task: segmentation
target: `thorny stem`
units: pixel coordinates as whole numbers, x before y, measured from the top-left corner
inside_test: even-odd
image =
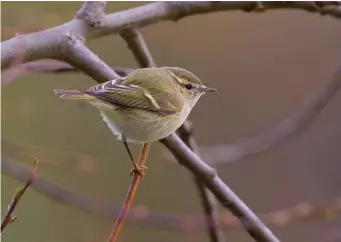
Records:
[[[22,188],[17,189],[15,194],[12,200],[10,205],[8,207],[7,213],[4,219],[1,224],[1,232],[10,224],[16,220],[18,218],[15,216],[13,217],[12,215],[21,198],[24,194],[28,187],[32,184],[36,177],[36,168],[38,163],[38,159],[35,158],[33,162],[33,165],[28,179],[24,187]]]
[[[133,176],[134,176],[130,186],[125,200],[117,219],[113,229],[110,235],[109,242],[116,242],[119,235],[122,229],[124,220],[131,206],[135,196],[138,187],[142,177],[139,173],[135,172]],[[147,158],[150,148],[150,143],[144,143],[138,160],[138,165],[141,166],[145,166],[146,164]]]

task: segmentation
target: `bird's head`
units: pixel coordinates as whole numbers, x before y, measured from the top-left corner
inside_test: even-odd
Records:
[[[174,81],[176,86],[178,86],[180,91],[183,95],[187,102],[191,107],[193,107],[201,96],[205,93],[210,92],[216,92],[217,90],[213,88],[203,85],[200,79],[195,75],[191,72],[182,68],[176,67],[162,67],[167,70],[168,70]]]

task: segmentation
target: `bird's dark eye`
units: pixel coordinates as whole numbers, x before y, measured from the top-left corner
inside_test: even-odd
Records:
[[[187,90],[190,90],[194,87],[190,84],[186,84],[185,87]]]

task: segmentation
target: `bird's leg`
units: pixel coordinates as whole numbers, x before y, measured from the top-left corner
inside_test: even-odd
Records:
[[[125,141],[123,141],[125,147],[127,151],[133,165],[133,169],[131,170],[130,175],[132,175],[136,172],[139,173],[139,174],[142,178],[145,174],[144,170],[149,168],[145,167],[147,166],[140,166],[137,164],[135,162],[131,153],[127,142]]]

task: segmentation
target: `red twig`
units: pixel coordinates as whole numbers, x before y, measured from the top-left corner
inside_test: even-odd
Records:
[[[34,159],[33,165],[28,179],[24,187],[22,188],[17,189],[15,194],[12,200],[10,205],[8,206],[8,210],[6,215],[4,219],[1,224],[1,232],[10,224],[14,222],[17,218],[17,216],[12,216],[13,213],[22,196],[23,196],[28,187],[32,184],[36,177],[36,168],[38,161],[38,159]]]
[[[125,201],[122,207],[113,229],[110,235],[109,242],[116,242],[121,230],[122,229],[124,220],[131,206],[135,196],[137,189],[142,178],[140,174],[136,172],[134,175],[133,179],[129,188],[128,191]],[[150,143],[147,143],[143,145],[138,161],[138,165],[141,166],[145,166],[150,147]]]

